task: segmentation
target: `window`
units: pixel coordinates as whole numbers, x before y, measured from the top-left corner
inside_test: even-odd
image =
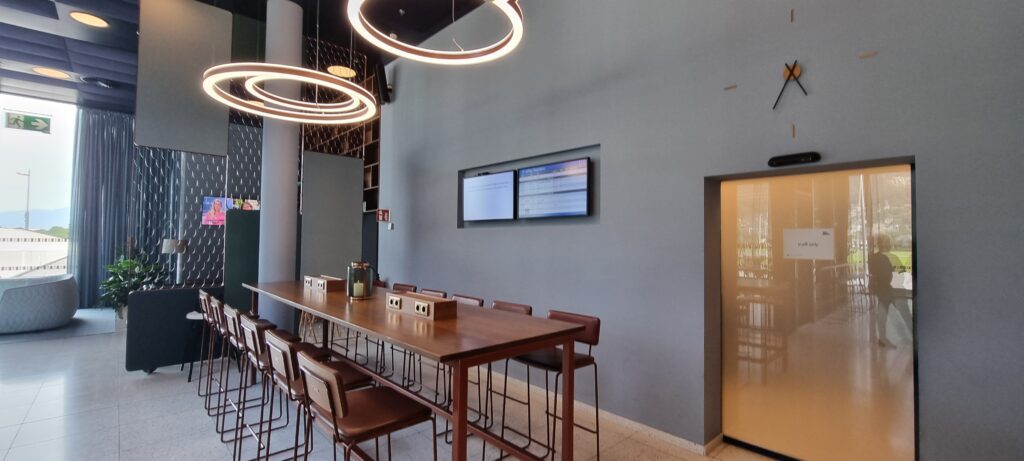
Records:
[[[66,273],[67,259],[73,161],[77,119],[77,107],[73,105],[0,93],[0,278],[34,277]]]

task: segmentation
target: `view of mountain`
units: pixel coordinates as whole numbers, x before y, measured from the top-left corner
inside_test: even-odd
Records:
[[[54,226],[68,228],[70,220],[70,208],[61,208],[63,209],[43,210],[38,210],[34,209],[30,210],[30,229],[49,229]],[[24,226],[24,211],[5,211],[0,213],[0,227],[15,228],[20,228]]]

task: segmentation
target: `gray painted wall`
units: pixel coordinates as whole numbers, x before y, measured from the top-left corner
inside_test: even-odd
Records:
[[[328,275],[345,278],[349,264],[362,258],[362,197],[363,163],[361,159],[309,152],[304,152],[302,163],[302,210],[300,268],[300,275]]]
[[[232,17],[230,12],[192,0],[146,0],[140,6],[139,58],[136,107],[135,142],[139,145],[223,156],[227,154],[228,134],[228,108],[208,97],[201,87],[204,71],[214,65],[231,61]]]
[[[528,26],[524,45],[504,61],[467,68],[445,68],[400,61],[389,70],[396,85],[396,102],[385,107],[382,148],[382,207],[390,208],[396,229],[380,231],[380,270],[393,281],[535,304],[543,316],[547,306],[595,314],[605,321],[600,348],[602,404],[611,411],[694,441],[705,442],[720,432],[717,380],[718,362],[705,359],[706,329],[718,328],[717,313],[705,314],[704,219],[705,176],[763,170],[770,155],[818,149],[828,164],[908,155],[916,158],[918,262],[920,433],[922,459],[1008,459],[1024,453],[1023,367],[1022,250],[1019,235],[1024,226],[1020,202],[1024,174],[1023,3],[1016,0],[801,1],[699,1],[522,0]],[[600,144],[600,213],[596,220],[456,228],[457,170],[590,144]],[[503,29],[483,7],[452,26],[460,43],[467,48]],[[800,59],[809,98],[790,90],[774,113],[769,109],[782,83],[782,63]],[[443,31],[431,41],[450,46],[451,31]],[[578,380],[582,398],[590,399],[589,380]],[[879,51],[877,58],[858,59],[865,51]],[[789,8],[796,9],[796,23],[789,24]],[[797,139],[790,138],[790,122],[797,125]]]

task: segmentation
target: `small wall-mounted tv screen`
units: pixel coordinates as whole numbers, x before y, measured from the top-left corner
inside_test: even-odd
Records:
[[[527,219],[532,218],[583,216],[589,215],[589,158],[571,160],[518,169],[518,217]]]
[[[507,220],[514,219],[515,181],[515,171],[506,171],[497,173],[480,175],[463,179],[463,221],[478,221]]]
[[[260,205],[259,200],[224,197],[217,197],[207,196],[203,198],[202,208],[201,225],[218,226],[222,226],[225,224],[226,212],[231,209],[254,210],[260,210]]]
[[[201,222],[201,225],[220,226],[224,225],[227,211],[234,208],[234,200],[227,197],[212,197],[208,196],[203,198]]]

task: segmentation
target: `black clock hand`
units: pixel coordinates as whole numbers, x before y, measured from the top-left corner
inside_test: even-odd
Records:
[[[796,72],[796,69],[799,61],[795,60],[792,68],[787,64],[785,64],[786,68],[790,71],[790,73],[793,77],[793,78],[804,94],[805,96],[808,95],[807,90],[801,85],[803,84],[799,81],[799,77]]]
[[[772,108],[773,112],[775,110],[778,104],[781,99],[781,97],[784,93],[785,90],[788,85],[790,80],[788,79],[787,79],[784,84]]]

